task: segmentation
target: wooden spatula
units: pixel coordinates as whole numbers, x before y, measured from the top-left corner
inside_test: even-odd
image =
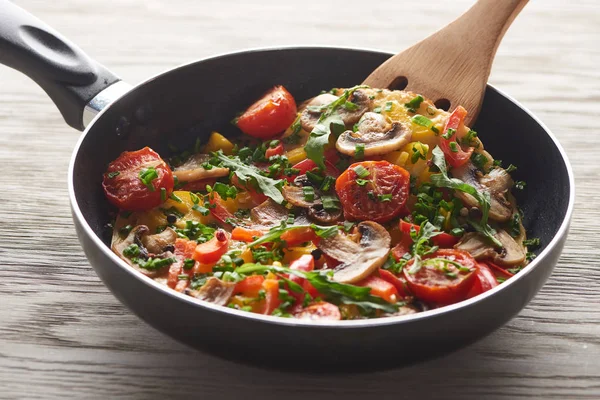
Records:
[[[482,103],[486,85],[497,48],[505,32],[528,0],[479,0],[466,13],[439,31],[388,60],[367,77],[363,84],[376,88],[405,89],[418,93],[434,101],[437,107],[449,110],[461,105],[470,112],[464,122],[469,126],[475,121]]]

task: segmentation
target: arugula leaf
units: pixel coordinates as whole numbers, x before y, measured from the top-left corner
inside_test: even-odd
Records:
[[[331,226],[320,226],[315,224],[305,225],[291,225],[289,226],[284,222],[280,225],[270,229],[268,233],[264,235],[252,242],[248,244],[248,247],[253,247],[263,243],[270,243],[279,240],[282,234],[288,231],[296,229],[305,228],[312,228],[315,233],[320,237],[324,238],[328,238],[334,236],[339,232],[339,228],[335,225]]]
[[[482,213],[482,217],[480,222],[470,221],[471,225],[496,245],[501,248],[503,247],[501,242],[494,237],[495,231],[488,223],[489,210],[491,205],[491,198],[489,192],[480,192],[472,186],[458,179],[449,177],[447,170],[445,158],[442,150],[437,146],[433,149],[432,161],[439,169],[440,173],[431,175],[431,181],[435,186],[458,190],[473,196],[479,202]]]
[[[312,111],[319,111],[322,113],[317,123],[311,132],[304,148],[308,158],[315,162],[321,169],[325,169],[324,158],[324,148],[329,142],[329,138],[331,133],[338,135],[342,133],[346,130],[345,124],[338,113],[336,113],[337,109],[345,105],[348,99],[353,92],[358,89],[368,87],[363,85],[359,85],[345,90],[343,94],[329,104],[311,108]]]
[[[424,221],[421,225],[418,233],[415,228],[411,227],[410,235],[414,243],[412,249],[412,253],[414,257],[414,261],[409,271],[410,274],[416,274],[420,269],[422,265],[422,257],[433,253],[438,250],[438,246],[430,246],[430,239],[442,233],[444,233],[428,221]]]
[[[221,165],[228,168],[234,172],[241,181],[255,180],[260,190],[267,196],[279,204],[283,204],[284,200],[280,190],[284,183],[284,181],[280,179],[275,179],[262,175],[261,170],[254,166],[243,163],[238,157],[226,155],[220,150],[211,154],[214,158],[218,160]]]

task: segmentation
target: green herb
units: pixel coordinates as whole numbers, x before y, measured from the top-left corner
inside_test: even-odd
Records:
[[[482,212],[482,217],[480,223],[474,223],[470,221],[471,225],[497,246],[503,248],[502,243],[494,237],[495,231],[489,226],[488,221],[489,212],[491,200],[489,192],[479,192],[472,186],[458,179],[449,177],[447,171],[446,162],[442,150],[437,146],[433,149],[432,162],[439,168],[440,173],[431,175],[431,181],[435,186],[458,190],[471,195],[478,201]]]
[[[527,252],[526,255],[526,259],[527,261],[531,261],[537,257],[537,255],[535,253],[531,252]]]
[[[378,106],[380,107],[375,107],[373,110],[373,112],[377,113],[381,113],[382,109],[382,107]]]
[[[446,132],[447,133],[442,134],[442,137],[447,140],[451,139],[454,134],[455,134],[456,130],[452,128],[448,128]]]
[[[192,269],[193,268],[195,264],[195,260],[187,258],[187,259],[184,260],[183,264],[183,268],[186,270]]]
[[[438,128],[436,126],[432,125],[430,128],[432,132],[434,132],[436,136],[438,136],[440,132]]]
[[[523,241],[523,245],[529,247],[535,248],[540,246],[540,239],[538,238],[532,238]]]
[[[344,108],[350,111],[354,111],[358,109],[359,107],[358,105],[349,101],[346,101],[343,105]]]
[[[120,172],[118,171],[113,171],[115,172],[111,172],[107,174],[107,177],[110,179],[112,179],[120,175]]]
[[[314,201],[315,196],[314,189],[314,188],[310,186],[306,186],[302,188],[305,201],[310,202]]]
[[[324,158],[324,148],[329,142],[329,137],[331,133],[338,135],[345,131],[345,125],[339,114],[336,112],[338,108],[346,103],[348,99],[356,90],[366,86],[357,86],[345,90],[344,93],[331,103],[319,108],[322,113],[316,125],[310,133],[308,140],[304,148],[308,158],[315,162],[321,169],[325,169]]]
[[[364,186],[368,183],[372,181],[370,180],[360,179],[356,179],[356,183],[360,186]]]
[[[479,147],[479,143],[477,139],[477,132],[473,130],[469,130],[465,136],[461,139],[461,144],[462,144],[468,147]]]
[[[526,182],[524,181],[516,181],[514,185],[516,189],[521,190],[523,190],[525,188],[526,184]]]
[[[449,143],[449,144],[451,152],[457,153],[459,149],[458,150],[458,145],[455,141]]]
[[[485,167],[488,162],[488,160],[486,156],[481,153],[475,152],[473,152],[470,158],[473,164],[478,169],[485,172]]]
[[[346,232],[349,232],[356,224],[356,223],[349,221],[344,221],[342,229]]]
[[[228,185],[220,182],[216,182],[212,188],[213,191],[219,194],[220,197],[224,200],[226,200],[230,198],[234,199],[237,195],[238,191],[236,187],[232,185]]]
[[[140,253],[140,249],[138,245],[136,244],[131,244],[123,250],[123,255],[129,258],[137,257]]]
[[[392,200],[392,195],[391,193],[389,194],[379,194],[378,197],[379,201],[384,202],[391,202]]]
[[[357,165],[357,166],[353,168],[356,174],[361,178],[365,178],[369,176],[370,174],[368,170],[361,165]]]
[[[164,259],[156,258],[149,258],[146,260],[139,258],[135,258],[131,260],[138,265],[142,268],[149,270],[157,270],[164,267],[172,264],[178,261],[173,257],[168,258],[162,258]]]
[[[427,151],[425,149],[427,148],[420,142],[414,142],[412,149],[411,161],[414,165],[419,159],[426,160]]]
[[[208,216],[210,214],[210,210],[208,208],[198,205],[200,204],[195,204],[192,206],[192,210],[199,212],[200,214],[204,216]]]
[[[387,112],[391,111],[393,107],[393,103],[391,101],[387,101],[389,102],[386,102],[384,110]]]
[[[421,224],[418,233],[414,227],[411,227],[410,235],[414,243],[412,247],[413,263],[409,271],[410,274],[416,274],[422,266],[422,257],[433,253],[438,250],[438,246],[431,246],[430,239],[442,233],[434,225],[427,221],[426,221]]]
[[[517,170],[517,167],[515,165],[511,164],[506,168],[506,172],[509,173],[513,172]]]
[[[306,228],[310,227],[319,237],[326,238],[331,237],[337,234],[339,230],[337,225],[331,226],[319,226],[314,224],[306,225],[296,225],[288,226],[286,222],[283,223],[275,227],[270,229],[269,232],[252,242],[248,244],[248,247],[253,247],[265,243],[272,243],[280,240],[281,235],[286,232],[292,230],[297,229]]]
[[[463,228],[455,228],[450,231],[451,236],[452,235],[458,237],[462,236],[464,233],[465,232]]]
[[[405,265],[412,259],[412,255],[407,251],[397,262],[391,252],[388,257],[382,268],[388,270],[393,273],[397,274],[401,273]]]
[[[306,174],[306,175],[310,182],[314,184],[316,186],[320,186],[324,181],[324,177],[319,173],[315,173],[311,171],[307,171]]]
[[[178,236],[186,239],[198,241],[200,243],[202,243],[212,239],[216,230],[215,228],[202,224],[197,221],[191,221],[187,220],[189,221],[185,221],[186,226],[182,229],[175,229]]]
[[[422,126],[429,128],[433,125],[433,122],[428,118],[419,114],[418,114],[411,118],[413,123]]]
[[[325,176],[323,182],[320,187],[320,190],[324,192],[327,192],[332,188],[335,183],[336,179],[334,177],[330,176]]]
[[[131,231],[133,228],[133,226],[129,224],[119,229],[119,234],[123,236],[127,236]]]
[[[279,204],[283,204],[284,200],[280,190],[284,183],[283,180],[270,178],[262,175],[260,170],[254,166],[245,164],[237,157],[223,155],[222,149],[212,154],[215,159],[219,161],[219,163],[233,171],[240,180],[244,182],[251,180],[255,181],[258,187],[265,195]]]
[[[182,274],[178,275],[178,280],[189,280],[189,276],[185,274]]]
[[[415,113],[416,111],[420,106],[424,99],[421,95],[417,95],[417,96],[404,105],[410,112]]]
[[[367,193],[367,194],[370,200],[375,200],[376,198],[375,199],[375,194],[372,190],[368,192]]]
[[[154,167],[150,167],[146,169],[142,169],[139,173],[139,178],[144,185],[151,191],[155,191],[155,188],[152,183],[153,180],[158,178],[158,175],[156,170]]]
[[[178,203],[183,203],[183,200],[176,195],[174,194],[176,193],[171,193],[170,198],[171,199],[177,202]]]
[[[355,148],[354,157],[355,159],[359,159],[359,160],[364,158],[365,147],[364,144],[359,144],[361,143],[357,144],[356,144]]]
[[[501,167],[502,165],[502,160],[501,160],[498,159],[493,161],[493,166],[496,167]]]
[[[166,200],[167,191],[165,187],[161,188],[161,194],[160,192],[161,198],[161,202],[165,202]]]
[[[509,224],[509,233],[514,239],[514,237],[518,237],[521,233],[521,217],[519,213],[515,212],[512,216],[512,217]]]
[[[338,198],[334,196],[323,195],[321,198],[323,206],[324,209],[329,210],[334,210],[339,209],[339,206],[337,205],[339,202]]]

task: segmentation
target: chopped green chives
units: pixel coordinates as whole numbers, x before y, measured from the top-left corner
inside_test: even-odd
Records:
[[[455,142],[450,142],[450,150],[455,153],[459,152],[458,151],[458,144]]]
[[[391,193],[389,194],[382,194],[378,195],[378,197],[379,201],[384,202],[391,202],[392,200],[392,195]]]
[[[176,193],[171,193],[170,198],[171,199],[179,203],[183,203],[183,200],[176,195],[174,194]]]
[[[443,138],[448,140],[453,136],[456,131],[456,130],[452,128],[448,128],[446,134],[445,132],[442,136]]]
[[[355,167],[354,170],[359,177],[361,178],[365,178],[369,176],[370,174],[368,170],[361,165],[359,165]]]
[[[302,188],[304,197],[304,200],[309,202],[314,201],[315,195],[313,187],[309,186],[306,186]]]
[[[161,188],[161,194],[160,192],[161,198],[161,202],[165,202],[166,200],[166,196],[167,192],[166,188],[162,187],[164,188]]]

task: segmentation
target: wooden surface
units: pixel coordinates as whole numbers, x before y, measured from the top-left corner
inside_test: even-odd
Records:
[[[571,233],[559,265],[545,287],[518,317],[483,341],[447,357],[405,369],[351,376],[320,376],[270,372],[226,362],[190,350],[149,327],[125,309],[100,282],[88,264],[77,241],[68,207],[66,170],[78,133],[67,127],[43,91],[23,76],[0,65],[0,154],[4,171],[0,177],[2,216],[0,220],[0,398],[204,398],[319,399],[323,398],[506,399],[525,398],[600,399],[600,230],[598,226],[600,198],[598,150],[600,143],[600,3],[594,1],[539,0],[530,2],[511,27],[499,49],[490,80],[530,108],[554,131],[571,159],[576,176],[577,198]],[[242,0],[214,1],[105,0],[100,2],[77,0],[20,0],[16,3],[38,15],[132,84],[183,62],[214,54],[251,47],[299,44],[319,44],[377,48],[393,51],[401,50],[457,17],[472,1],[430,0],[426,2],[387,0],[369,3],[347,0],[261,1],[254,4]]]

